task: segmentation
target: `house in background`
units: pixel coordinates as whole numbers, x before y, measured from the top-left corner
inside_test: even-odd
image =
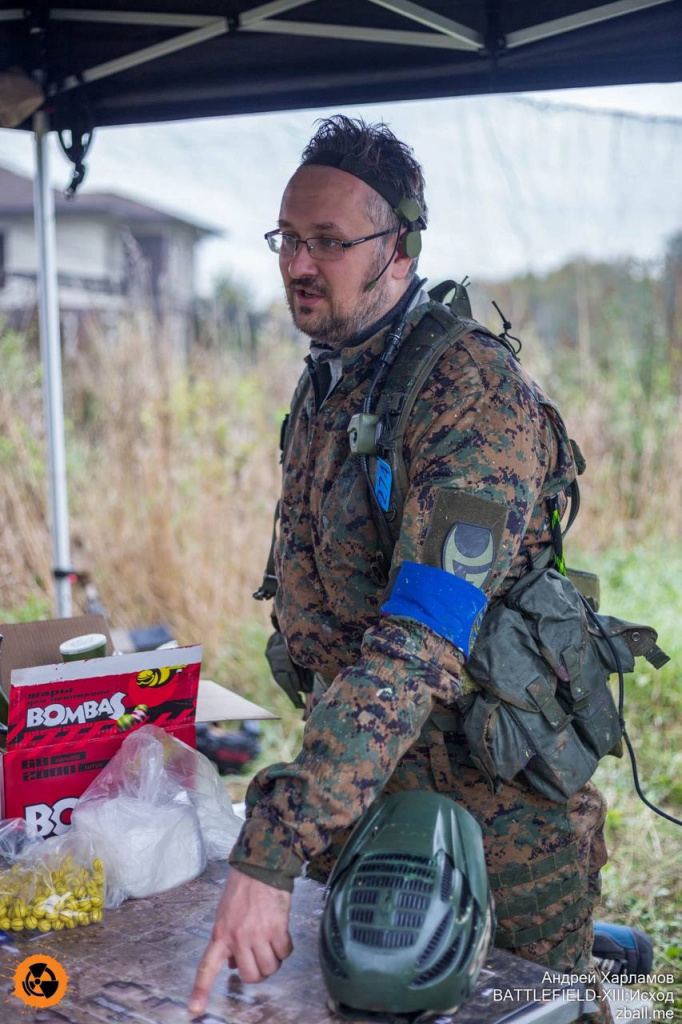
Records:
[[[192,334],[195,310],[194,269],[195,245],[218,230],[112,193],[79,193],[75,200],[67,200],[55,189],[56,239],[60,307],[64,348],[74,351],[85,324],[95,317],[105,331],[115,333],[123,312],[151,319],[156,335],[179,354],[185,353]],[[27,329],[37,309],[37,255],[33,219],[33,183],[30,179],[0,166],[0,315],[14,327]]]

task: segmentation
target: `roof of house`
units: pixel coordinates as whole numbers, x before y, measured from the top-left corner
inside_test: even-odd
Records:
[[[163,224],[179,224],[193,228],[200,235],[216,235],[222,233],[220,229],[195,220],[132,200],[114,193],[80,192],[74,200],[67,200],[61,191],[54,189],[56,216],[99,215],[128,223]],[[0,166],[0,216],[33,215],[34,203],[32,179]]]

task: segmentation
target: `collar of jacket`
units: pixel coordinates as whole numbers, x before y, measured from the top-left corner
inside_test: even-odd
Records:
[[[340,350],[340,356],[344,375],[352,372],[354,376],[364,376],[374,364],[376,360],[383,350],[392,325],[392,321],[369,338],[358,344]],[[438,304],[429,300],[415,306],[408,315],[403,334],[403,340],[410,333],[428,311]]]

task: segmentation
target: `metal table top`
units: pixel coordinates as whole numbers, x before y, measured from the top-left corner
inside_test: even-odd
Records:
[[[38,935],[12,934],[8,943],[0,946],[0,974],[3,990],[0,1012],[1,1024],[26,1024],[27,1020],[63,1024],[185,1024],[192,1020],[200,1024],[338,1024],[339,1019],[326,1008],[326,993],[318,962],[317,939],[324,889],[312,881],[300,880],[296,883],[291,924],[294,951],[275,975],[259,985],[246,985],[227,966],[217,981],[205,1013],[191,1018],[186,1008],[196,968],[206,945],[227,868],[225,862],[215,862],[198,879],[175,890],[144,900],[128,900],[116,911],[107,911],[100,925]],[[531,995],[547,990],[546,969],[495,949],[488,958],[473,997],[452,1016],[437,1017],[438,1024],[498,1024],[513,1017],[515,1024],[545,1022],[568,1024],[579,1016],[580,1006],[576,991],[567,989],[560,999],[544,1003]],[[68,992],[54,1008],[30,1009],[13,994],[13,973],[24,957],[45,953],[58,960],[69,976]]]

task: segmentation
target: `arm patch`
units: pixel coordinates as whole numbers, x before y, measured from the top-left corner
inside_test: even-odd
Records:
[[[432,631],[451,642],[468,658],[488,603],[484,594],[480,589],[458,576],[445,572],[439,568],[412,562],[403,562],[392,588],[391,595],[381,609],[383,614],[411,618],[429,627]]]
[[[479,497],[473,494],[444,487],[438,490],[435,500],[425,541],[422,558],[426,565],[439,568],[480,589],[484,588],[492,573],[506,526],[508,511],[504,505]]]

